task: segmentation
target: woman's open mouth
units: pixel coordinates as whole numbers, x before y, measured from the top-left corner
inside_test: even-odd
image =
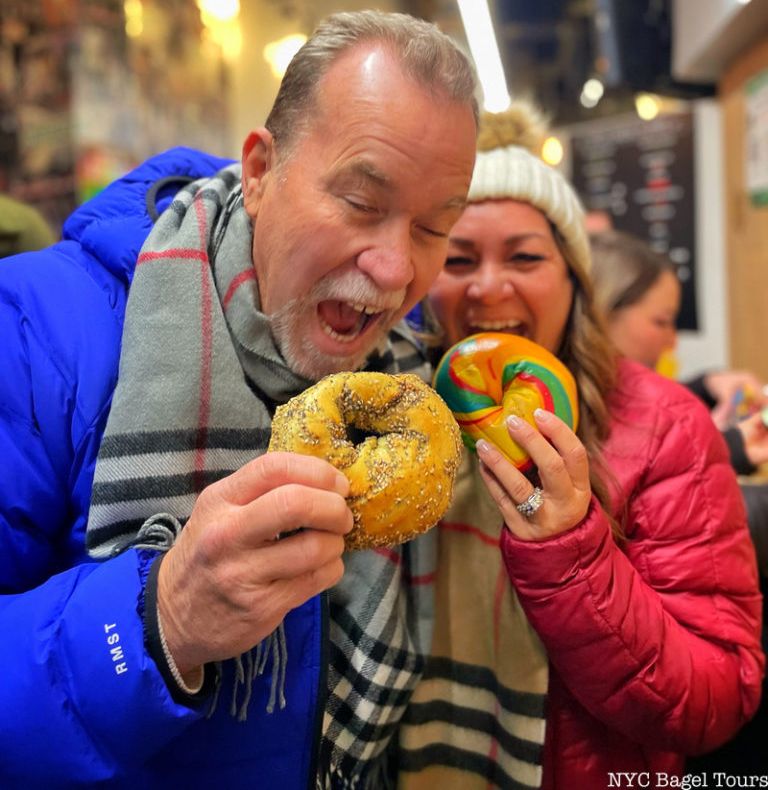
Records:
[[[467,334],[473,334],[483,332],[500,332],[524,336],[527,334],[527,326],[521,322],[513,320],[500,320],[473,320],[466,326]]]

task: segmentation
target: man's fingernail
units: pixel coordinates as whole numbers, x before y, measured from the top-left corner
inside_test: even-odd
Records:
[[[349,481],[347,477],[342,473],[337,471],[336,486],[337,491],[344,496],[348,495],[349,489]]]
[[[534,418],[538,421],[545,422],[549,420],[551,416],[551,413],[544,409],[538,408],[534,410]]]

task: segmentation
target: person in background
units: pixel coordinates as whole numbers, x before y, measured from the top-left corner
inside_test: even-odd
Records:
[[[681,287],[673,264],[667,256],[657,252],[644,240],[625,232],[609,230],[590,236],[593,260],[592,275],[597,303],[606,317],[609,335],[621,353],[651,368],[655,367],[662,353],[676,346],[676,320],[680,305]],[[759,406],[763,385],[750,371],[709,371],[684,384],[711,410],[711,415],[727,443],[733,468],[740,475],[753,475],[762,464],[768,463],[768,427],[759,411],[736,421],[736,399],[745,392],[755,393],[753,399]],[[763,700],[755,717],[729,742],[712,753],[689,762],[689,771],[694,772],[721,770],[736,774],[763,773],[768,766],[762,743],[768,722],[768,705],[765,700],[767,688],[764,682]],[[747,510],[749,528],[757,553],[761,587],[764,593],[768,584],[768,485],[758,481],[743,481],[741,489]],[[768,610],[764,608],[763,648],[767,649],[765,624],[768,620]]]
[[[428,376],[424,358],[399,320],[424,294],[445,261],[448,232],[464,206],[475,154],[477,85],[470,63],[452,41],[432,25],[405,15],[367,11],[329,16],[290,63],[265,126],[249,132],[238,164],[182,148],[153,158],[79,208],[65,223],[63,241],[43,251],[0,262],[0,735],[0,787],[235,788],[380,787],[392,734],[423,665],[431,604],[418,585],[431,543],[341,556],[351,523],[347,479],[324,460],[286,453],[266,453],[274,408],[326,374],[365,367],[392,373],[409,370]]]
[[[451,787],[461,788],[522,787],[601,789],[610,786],[619,772],[681,775],[686,754],[705,752],[731,737],[757,710],[764,664],[760,643],[760,599],[754,555],[735,478],[724,445],[702,404],[682,386],[616,354],[595,310],[589,277],[590,254],[581,205],[568,182],[529,150],[542,139],[541,123],[532,108],[517,103],[507,113],[483,118],[469,204],[451,232],[446,262],[424,305],[425,335],[435,341],[438,354],[470,334],[490,330],[522,335],[556,354],[573,373],[578,386],[580,419],[577,433],[549,411],[535,412],[536,430],[521,418],[508,419],[509,435],[529,453],[538,471],[534,477],[520,473],[488,441],[477,442],[477,455],[465,454],[452,506],[439,526],[435,635],[425,671],[403,720],[398,759],[402,788]]]
[[[32,206],[15,199],[8,195],[0,193],[0,258],[5,257],[23,252],[39,250],[53,244],[57,240],[49,224],[39,211]]]
[[[611,340],[622,354],[654,369],[663,353],[676,346],[676,323],[681,301],[681,287],[672,262],[642,239],[622,231],[608,230],[590,236],[593,261],[592,278],[594,283],[596,304],[605,316]],[[709,371],[685,383],[712,411],[712,419],[723,432],[730,451],[732,463],[738,474],[749,475],[768,460],[768,430],[761,417],[760,408],[768,402],[763,394],[764,386],[755,375],[748,371]],[[753,413],[742,420],[735,420],[739,398],[753,404]]]

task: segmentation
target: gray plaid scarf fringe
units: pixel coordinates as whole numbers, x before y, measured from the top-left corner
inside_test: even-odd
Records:
[[[165,551],[172,546],[202,489],[267,450],[273,409],[312,383],[291,372],[274,344],[267,317],[261,311],[251,258],[252,228],[241,197],[239,164],[183,188],[157,222],[141,250],[127,304],[118,381],[96,465],[85,545],[93,558],[107,559],[131,547]],[[431,637],[435,541],[430,534],[394,550],[347,553],[344,578],[330,593],[330,663],[317,784],[319,788],[387,788],[387,748],[420,675]],[[250,702],[253,678],[271,668],[272,687],[266,710],[286,707],[287,644],[282,626],[247,654],[233,659],[235,672],[230,708],[232,715],[244,719]],[[429,370],[407,329],[395,330],[370,359],[366,368],[391,373],[412,372],[429,381]]]

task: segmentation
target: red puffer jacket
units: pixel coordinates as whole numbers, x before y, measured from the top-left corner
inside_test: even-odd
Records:
[[[640,771],[651,788],[664,782],[656,776],[683,773],[683,755],[704,752],[730,738],[758,707],[764,660],[760,645],[761,605],[754,552],[746,526],[743,506],[724,443],[703,406],[683,388],[627,361],[620,364],[620,385],[611,401],[612,431],[604,452],[619,491],[612,514],[622,524],[626,539],[620,547],[613,541],[607,517],[595,501],[582,524],[555,538],[540,542],[520,542],[506,530],[501,543],[507,568],[524,609],[546,647],[551,665],[544,763],[544,788],[587,790],[626,785],[610,778],[611,771]]]

